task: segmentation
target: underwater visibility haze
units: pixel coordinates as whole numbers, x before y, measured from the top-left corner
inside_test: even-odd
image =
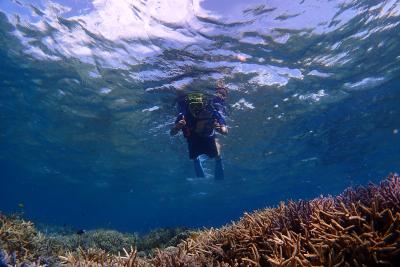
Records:
[[[400,1],[350,0],[279,0],[260,1],[140,0],[46,1],[0,0],[0,210],[7,213],[20,212],[33,221],[53,225],[70,225],[77,228],[110,228],[126,231],[145,232],[157,227],[201,227],[220,226],[240,217],[244,212],[274,205],[288,199],[309,199],[324,194],[336,194],[349,186],[377,182],[390,173],[398,171],[400,162],[400,63]],[[212,159],[206,163],[206,178],[196,178],[183,135],[172,137],[168,135],[177,115],[176,98],[183,92],[199,91],[212,94],[216,83],[222,81],[228,89],[227,114],[228,136],[219,136],[225,169],[225,180],[214,181]]]

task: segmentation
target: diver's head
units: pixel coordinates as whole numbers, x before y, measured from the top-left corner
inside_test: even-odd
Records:
[[[191,93],[187,95],[188,103],[188,109],[191,114],[195,117],[197,117],[204,108],[203,94],[201,93]]]

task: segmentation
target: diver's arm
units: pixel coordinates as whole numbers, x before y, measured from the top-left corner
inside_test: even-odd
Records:
[[[219,133],[225,135],[229,134],[228,133],[228,129],[227,126],[223,124],[215,123],[215,130]]]
[[[177,134],[181,129],[185,127],[186,123],[185,118],[184,120],[184,116],[180,121],[175,124],[173,128],[171,128],[170,133],[171,136],[173,136]]]
[[[226,125],[222,125],[221,128],[220,133],[224,135],[227,135],[228,133],[228,129]]]
[[[171,128],[170,133],[171,137],[172,136],[176,135],[179,131],[180,129],[179,130],[175,124],[173,128]]]
[[[217,132],[221,134],[226,135],[228,134],[228,129],[226,125],[225,120],[221,114],[217,111],[214,111],[214,127]]]

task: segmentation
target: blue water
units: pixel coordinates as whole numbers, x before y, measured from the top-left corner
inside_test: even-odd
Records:
[[[317,0],[295,1],[268,1],[268,4],[234,8],[227,15],[204,9],[194,1],[179,0],[173,1],[86,1],[78,8],[70,1],[51,2],[2,0],[0,4],[0,173],[0,210],[7,213],[23,211],[26,218],[42,223],[89,229],[103,227],[127,231],[144,232],[157,227],[181,226],[196,227],[220,226],[240,217],[243,212],[275,205],[287,199],[309,199],[324,194],[337,194],[347,187],[379,181],[391,172],[398,172],[400,168],[400,69],[400,1],[339,1]],[[175,102],[178,92],[196,90],[211,92],[216,80],[223,80],[229,89],[228,110],[229,135],[221,138],[226,174],[225,181],[215,181],[213,177],[213,161],[207,162],[205,179],[195,178],[192,164],[188,159],[186,143],[182,136],[170,137],[168,132],[177,113]]]

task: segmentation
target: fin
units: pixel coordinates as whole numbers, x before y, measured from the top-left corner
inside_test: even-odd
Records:
[[[215,160],[215,178],[216,180],[220,180],[224,179],[224,170],[222,162],[222,160],[223,159],[219,158]]]
[[[194,167],[196,174],[197,177],[205,177],[205,176],[201,160],[200,160],[198,156],[193,162],[194,162]]]

